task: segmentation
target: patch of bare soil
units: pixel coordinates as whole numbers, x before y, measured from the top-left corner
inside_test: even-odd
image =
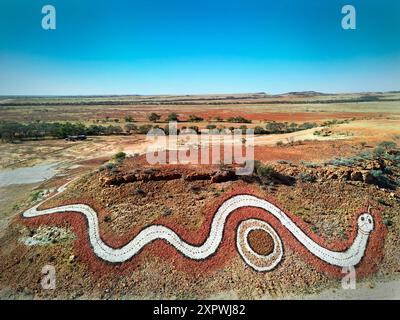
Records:
[[[399,190],[380,187],[376,181],[353,179],[342,176],[344,168],[332,166],[308,167],[304,164],[274,163],[275,171],[284,176],[291,176],[294,183],[284,184],[272,178],[268,180],[240,179],[225,175],[223,180],[212,178],[221,174],[221,168],[214,166],[205,167],[168,165],[148,168],[143,165],[143,156],[125,159],[114,168],[95,170],[70,184],[66,192],[45,203],[42,207],[47,208],[63,204],[86,203],[92,206],[98,213],[101,235],[111,246],[120,246],[129,241],[136,231],[157,221],[185,232],[195,239],[207,219],[206,214],[212,204],[225,194],[239,188],[248,188],[268,198],[276,199],[282,210],[292,213],[308,225],[310,230],[330,243],[339,240],[345,241],[351,228],[355,212],[369,204],[382,215],[386,230],[383,255],[377,262],[378,270],[363,281],[381,281],[391,279],[398,279],[400,271],[400,199]],[[340,279],[334,279],[322,270],[309,263],[302,253],[284,244],[284,259],[273,271],[263,273],[257,272],[248,267],[239,256],[234,245],[221,247],[222,252],[210,259],[210,265],[183,259],[166,244],[159,241],[144,249],[126,270],[120,265],[113,266],[95,257],[87,244],[85,222],[75,214],[69,214],[64,217],[52,217],[45,223],[76,232],[76,240],[55,242],[47,245],[26,245],[20,239],[36,233],[42,222],[38,221],[32,223],[17,217],[0,238],[0,289],[11,296],[25,295],[41,298],[63,297],[68,298],[206,298],[227,292],[238,298],[251,299],[268,296],[278,298],[296,294],[319,293],[322,289],[340,286]],[[48,264],[54,265],[57,273],[57,290],[43,290],[40,285],[42,277],[41,269]],[[256,251],[265,251],[270,239],[260,234],[252,234],[250,243]],[[382,163],[393,170],[389,177],[399,175],[394,164]],[[353,170],[376,170],[376,168],[366,168],[361,164]],[[153,254],[161,247],[165,255]],[[80,221],[77,228],[71,228],[76,220]]]

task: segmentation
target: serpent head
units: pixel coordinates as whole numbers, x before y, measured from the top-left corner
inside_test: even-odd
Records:
[[[363,213],[365,214],[361,214],[358,218],[358,221],[357,221],[359,229],[360,230],[364,233],[369,233],[373,230],[374,226],[374,221],[372,215],[368,213]]]

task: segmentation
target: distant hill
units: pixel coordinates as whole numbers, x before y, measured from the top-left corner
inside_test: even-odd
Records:
[[[331,94],[325,93],[314,91],[296,91],[294,92],[289,92],[285,94],[287,95],[304,96],[318,96],[325,95],[329,95]]]

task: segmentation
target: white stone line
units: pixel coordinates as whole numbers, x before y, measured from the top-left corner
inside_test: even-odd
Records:
[[[84,215],[87,220],[89,240],[96,255],[104,260],[115,263],[127,261],[134,256],[145,246],[155,240],[161,239],[166,241],[187,257],[196,260],[205,259],[215,253],[221,243],[226,221],[229,215],[237,209],[245,207],[254,207],[263,209],[266,213],[274,216],[292,233],[294,237],[314,255],[327,263],[342,267],[354,266],[358,264],[364,255],[370,232],[374,229],[373,217],[367,213],[360,215],[357,222],[358,228],[355,240],[347,250],[340,252],[332,251],[322,247],[305,234],[284,212],[270,202],[251,195],[236,195],[224,202],[214,215],[208,237],[202,245],[192,245],[184,241],[170,228],[160,225],[152,225],[143,229],[128,243],[120,248],[112,248],[103,242],[100,236],[97,213],[89,206],[84,204],[67,205],[44,210],[36,209],[48,199],[29,209],[23,213],[23,218],[36,217],[51,214],[70,212],[78,212]],[[63,192],[66,186],[62,186],[58,191]]]

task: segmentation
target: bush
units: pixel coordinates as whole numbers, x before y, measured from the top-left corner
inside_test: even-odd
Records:
[[[306,173],[303,173],[303,172],[298,175],[300,176],[298,176],[301,182],[314,182],[316,181],[316,177],[310,174]]]
[[[108,162],[109,163],[105,164],[105,168],[109,170],[115,169],[116,167],[114,163]]]
[[[392,220],[388,218],[384,218],[383,221],[383,223],[387,226],[392,226],[393,224]]]
[[[239,116],[235,117],[231,117],[227,119],[228,122],[237,123],[251,123],[252,121],[243,117]]]
[[[309,162],[302,162],[303,165],[308,168],[317,168],[318,166],[318,164],[317,163]]]
[[[349,167],[354,165],[355,161],[355,159],[347,158],[337,158],[328,162],[328,164],[335,166],[349,166]]]
[[[204,120],[203,118],[193,115],[189,115],[188,120],[190,122],[200,122]]]
[[[386,153],[385,149],[381,146],[377,146],[373,151],[374,156],[380,157],[384,155]]]
[[[125,153],[121,151],[119,152],[114,155],[114,159],[118,160],[122,160],[126,158],[126,153]]]
[[[278,141],[276,144],[277,147],[280,147],[284,145],[284,143],[282,141]]]
[[[34,202],[35,202],[40,199],[43,195],[43,190],[39,190],[32,192],[30,198],[31,196],[31,201]]]
[[[189,126],[188,130],[189,129],[190,129],[196,132],[197,133],[201,132],[200,131],[199,127],[197,126]]]
[[[386,206],[390,206],[389,205],[384,199],[380,198],[377,200],[379,204]]]
[[[371,155],[372,156],[370,152],[368,151],[362,151],[359,155],[360,158],[365,159],[371,159]]]
[[[136,125],[131,123],[127,123],[125,126],[125,129],[128,134],[129,134],[133,131],[137,131],[137,127]]]
[[[272,178],[276,173],[275,169],[270,165],[264,165],[259,161],[255,161],[254,163],[254,167],[256,175],[260,177],[267,178]]]
[[[254,129],[254,134],[264,134],[265,132],[264,128],[260,127],[261,126],[256,126]]]
[[[134,191],[135,196],[136,195],[145,196],[146,194],[146,192],[140,188],[136,188]]]
[[[216,129],[216,125],[212,124],[208,124],[206,127],[206,129],[211,130]]]
[[[301,182],[314,182],[318,179],[316,177],[311,174],[303,172],[302,171],[299,175],[299,178]]]
[[[393,182],[380,170],[371,170],[371,173],[374,178],[375,178],[376,182],[376,183],[379,187],[384,188],[392,189],[394,186]]]
[[[133,120],[132,116],[126,116],[125,118],[125,122],[134,122],[134,118]]]
[[[397,145],[395,142],[391,141],[384,141],[380,143],[376,146],[379,147],[380,147],[386,150],[389,149],[394,149],[398,146]]]
[[[167,120],[169,122],[170,122],[174,121],[179,122],[179,116],[175,113],[170,113],[167,117],[166,121]]]
[[[154,113],[151,113],[148,117],[149,121],[153,122],[157,122],[161,117],[159,114],[152,112]]]
[[[146,134],[152,129],[152,125],[146,124],[144,125],[139,126],[138,131],[141,134]]]

